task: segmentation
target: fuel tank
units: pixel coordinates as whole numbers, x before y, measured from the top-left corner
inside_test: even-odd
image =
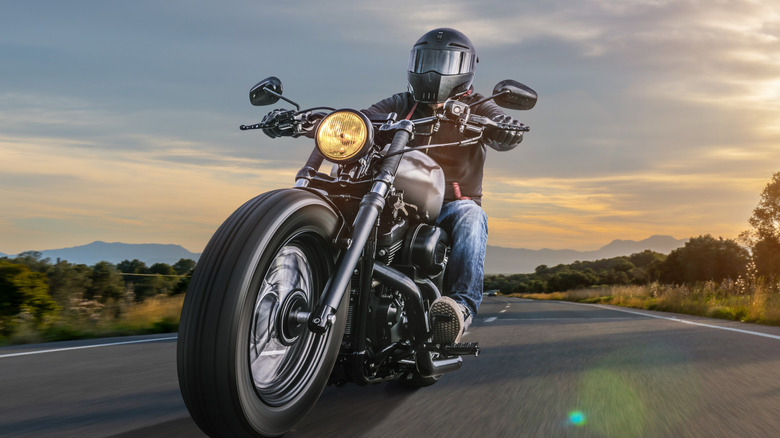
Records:
[[[435,221],[439,214],[443,203],[445,183],[444,173],[440,166],[434,160],[424,153],[419,151],[411,151],[404,154],[400,163],[394,184],[396,188],[403,191],[403,200],[418,207],[418,213],[424,222],[431,223]]]

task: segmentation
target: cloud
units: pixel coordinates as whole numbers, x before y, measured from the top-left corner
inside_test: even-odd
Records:
[[[251,108],[246,95],[250,85],[267,76],[278,75],[285,83],[285,95],[306,106],[364,107],[405,88],[405,68],[410,46],[423,32],[438,26],[457,27],[472,38],[480,54],[475,88],[484,93],[496,82],[509,77],[525,82],[541,94],[535,110],[512,114],[532,126],[522,146],[506,154],[489,153],[485,181],[486,205],[491,215],[491,238],[517,246],[596,247],[614,238],[641,238],[660,233],[684,237],[708,232],[729,236],[743,225],[777,162],[780,142],[780,7],[773,2],[681,0],[507,2],[502,0],[470,1],[324,2],[293,1],[272,3],[247,1],[194,5],[187,1],[113,3],[81,0],[65,3],[50,2],[44,12],[32,2],[12,2],[0,6],[6,24],[0,29],[0,82],[0,154],[3,246],[16,234],[15,245],[74,237],[65,244],[82,244],[94,230],[102,240],[175,241],[195,250],[237,204],[261,191],[289,183],[313,146],[309,139],[267,139],[261,132],[240,133],[236,126],[257,121],[271,108]]]
[[[0,222],[5,224],[3,236],[4,253],[83,243],[83,238],[131,241],[137,243],[174,241],[194,250],[202,248],[218,224],[243,202],[264,191],[291,185],[296,168],[251,159],[227,158],[187,149],[182,145],[164,148],[166,154],[159,155],[142,152],[76,148],[62,148],[68,140],[44,138],[32,139],[0,138],[0,153],[4,158],[0,164],[0,204],[11,207],[0,210]],[[195,163],[170,158],[169,153],[198,158]]]
[[[502,246],[537,248],[539,244],[555,248],[592,249],[594,242],[609,243],[617,235],[627,239],[642,239],[651,234],[667,234],[682,238],[708,233],[733,239],[748,227],[747,219],[758,198],[758,194],[770,175],[718,174],[703,175],[653,172],[631,172],[622,174],[564,178],[550,177],[527,178],[492,175],[485,180],[483,205],[491,220],[491,242],[502,242]]]

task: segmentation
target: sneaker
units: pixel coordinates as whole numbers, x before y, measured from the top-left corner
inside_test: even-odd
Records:
[[[433,302],[430,309],[430,313],[432,317],[433,333],[433,342],[440,344],[450,344],[460,342],[462,335],[471,323],[472,318],[464,306],[447,296],[442,296]]]

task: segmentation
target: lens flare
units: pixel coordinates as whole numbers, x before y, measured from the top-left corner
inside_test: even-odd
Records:
[[[569,423],[575,426],[582,426],[586,424],[586,418],[585,414],[581,411],[573,411],[569,413]]]

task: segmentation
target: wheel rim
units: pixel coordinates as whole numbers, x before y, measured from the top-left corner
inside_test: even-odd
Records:
[[[274,406],[280,406],[292,400],[309,384],[310,376],[316,369],[322,358],[328,334],[316,335],[295,320],[295,312],[309,311],[312,303],[316,303],[329,273],[323,254],[326,250],[308,235],[300,234],[281,247],[272,260],[261,281],[255,303],[249,339],[249,368],[256,392],[265,403]]]

